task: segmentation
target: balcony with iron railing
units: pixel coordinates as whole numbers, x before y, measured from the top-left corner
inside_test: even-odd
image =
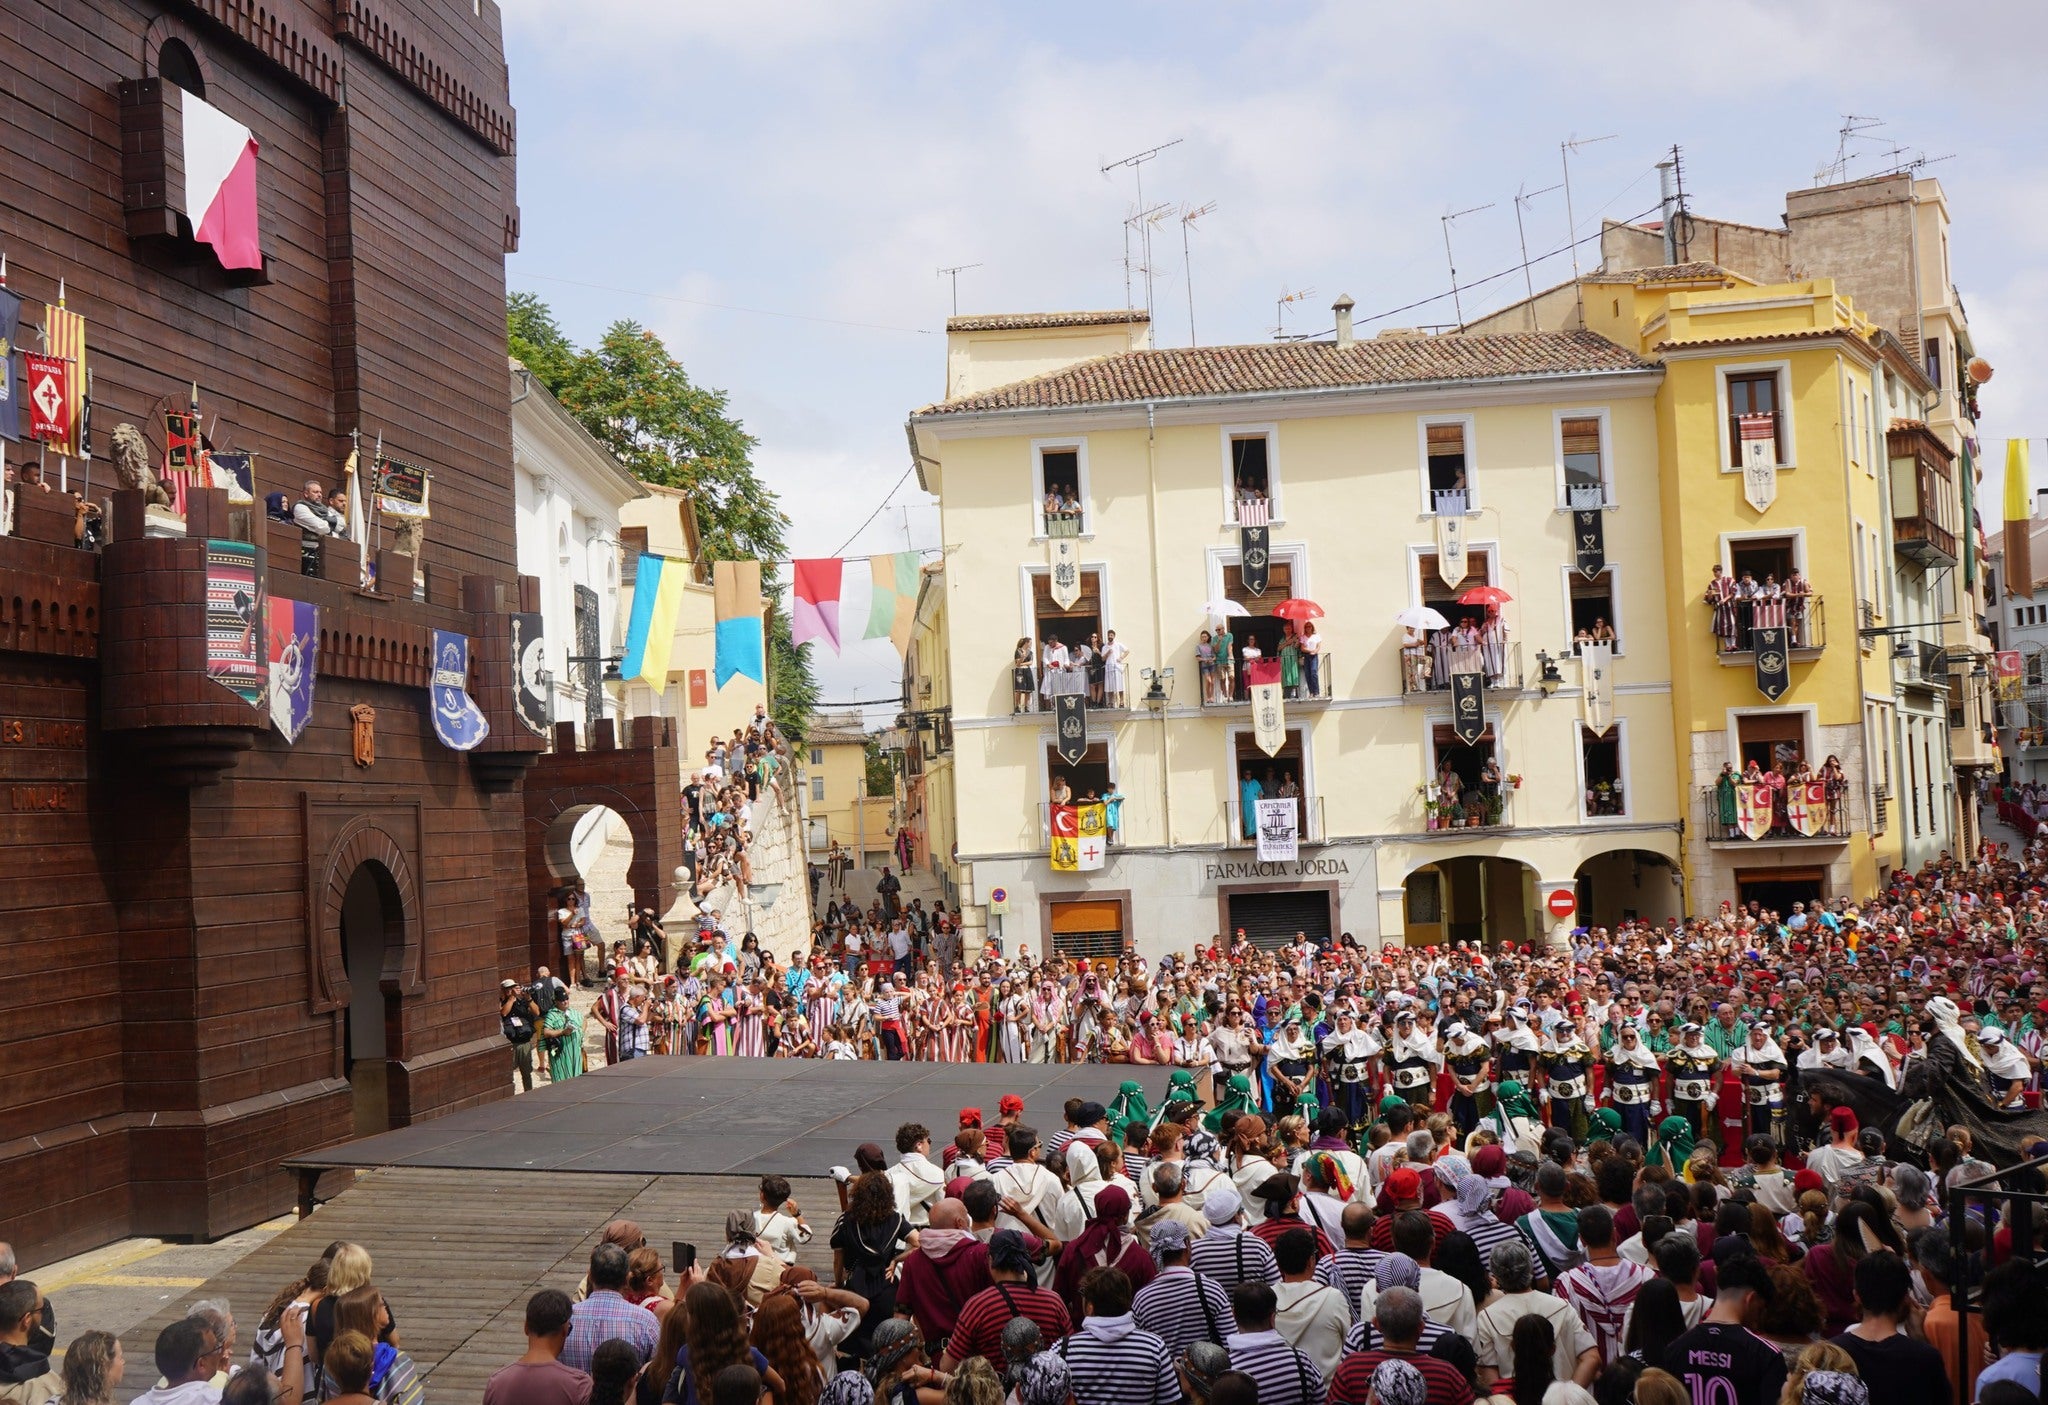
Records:
[[[1399,654],[1402,691],[1408,702],[1442,701],[1451,693],[1451,675],[1462,672],[1478,672],[1487,691],[1518,692],[1524,687],[1520,644],[1517,640],[1502,646],[1453,646],[1446,636],[1448,632],[1439,632],[1420,645],[1405,645]],[[1442,648],[1436,642],[1439,638],[1446,638]]]
[[[1298,806],[1296,816],[1298,843],[1304,845],[1323,843],[1325,838],[1322,797],[1318,796],[1295,797]],[[1226,848],[1234,849],[1255,849],[1258,843],[1256,834],[1246,832],[1252,827],[1243,820],[1239,801],[1226,801],[1222,809]]]
[[[1939,644],[1928,641],[1894,637],[1892,644],[1893,658],[1901,681],[1929,688],[1949,688],[1951,681],[1949,655]]]
[[[1513,800],[1520,787],[1520,776],[1509,774],[1496,784],[1461,785],[1453,798],[1441,785],[1433,783],[1418,784],[1416,795],[1422,830],[1425,834],[1467,833],[1473,831],[1513,828]]]
[[[1331,701],[1333,696],[1334,660],[1331,652],[1324,647],[1316,656],[1313,667],[1307,656],[1300,656],[1295,673],[1296,680],[1291,686],[1284,683],[1286,671],[1283,658],[1283,696],[1289,706],[1318,707]],[[1226,689],[1222,674],[1207,675],[1200,680],[1200,701],[1205,708],[1218,709],[1242,708],[1248,704],[1251,695],[1244,674],[1243,661],[1239,660]]]
[[[1717,652],[1723,665],[1752,667],[1754,652],[1753,632],[1757,627],[1782,626],[1789,631],[1789,656],[1795,662],[1812,662],[1820,657],[1826,646],[1826,626],[1823,597],[1816,593],[1799,600],[1791,598],[1756,598],[1735,601],[1732,638],[1716,634]],[[1703,604],[1709,615],[1710,628],[1714,627],[1715,606]]]
[[[1831,803],[1802,804],[1791,787],[1776,792],[1770,820],[1760,836],[1752,838],[1741,823],[1742,812],[1738,803],[1733,824],[1724,818],[1716,786],[1700,787],[1695,818],[1711,849],[1726,850],[1841,846],[1858,825],[1850,801],[1851,787],[1843,789]]]

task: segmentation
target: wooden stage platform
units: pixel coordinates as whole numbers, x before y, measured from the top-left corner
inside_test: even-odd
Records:
[[[202,1287],[182,1292],[123,1339],[131,1368],[120,1400],[130,1400],[155,1378],[148,1367],[157,1331],[202,1298],[227,1298],[245,1348],[270,1298],[340,1238],[365,1245],[399,1324],[401,1340],[424,1374],[430,1400],[476,1400],[490,1374],[523,1352],[523,1304],[541,1286],[573,1291],[607,1221],[635,1219],[668,1264],[672,1241],[689,1241],[704,1257],[718,1252],[728,1212],[756,1208],[758,1177],[771,1172],[791,1177],[796,1199],[817,1234],[800,1260],[830,1278],[829,1232],[839,1210],[829,1167],[851,1163],[854,1146],[872,1140],[892,1151],[896,1126],[918,1120],[942,1143],[952,1135],[962,1106],[979,1106],[992,1122],[1002,1093],[1017,1092],[1026,1102],[1025,1121],[1048,1134],[1061,1128],[1064,1099],[1081,1096],[1109,1103],[1123,1078],[1136,1075],[1156,1102],[1167,1072],[1100,1065],[969,1065],[652,1057],[595,1072],[518,1097],[292,1159],[310,1209],[314,1182],[340,1191],[293,1226]]]

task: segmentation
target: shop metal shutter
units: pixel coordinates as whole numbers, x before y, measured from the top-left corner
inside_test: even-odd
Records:
[[[1324,891],[1313,891],[1234,894],[1229,899],[1231,933],[1242,928],[1253,945],[1263,950],[1273,950],[1292,940],[1297,932],[1304,932],[1310,941],[1327,947],[1332,937],[1329,894]]]

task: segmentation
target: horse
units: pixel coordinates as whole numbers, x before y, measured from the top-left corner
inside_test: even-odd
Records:
[[[1924,1166],[1925,1160],[1920,1150],[1904,1142],[1897,1134],[1898,1121],[1918,1095],[1902,1090],[1896,1091],[1876,1076],[1827,1067],[1795,1068],[1790,1105],[1790,1123],[1796,1142],[1808,1146],[1825,1144],[1829,1136],[1828,1118],[1834,1107],[1845,1106],[1853,1111],[1861,1128],[1874,1128],[1885,1136],[1887,1159],[1906,1160]]]

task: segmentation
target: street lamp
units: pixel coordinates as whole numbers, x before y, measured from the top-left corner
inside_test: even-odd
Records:
[[[1142,668],[1139,675],[1149,684],[1143,699],[1146,706],[1161,712],[1169,705],[1172,679],[1175,671],[1169,667],[1162,669]]]
[[[1539,666],[1538,685],[1545,696],[1553,696],[1565,682],[1557,666],[1561,659],[1552,657],[1545,651],[1539,650],[1537,656]]]

